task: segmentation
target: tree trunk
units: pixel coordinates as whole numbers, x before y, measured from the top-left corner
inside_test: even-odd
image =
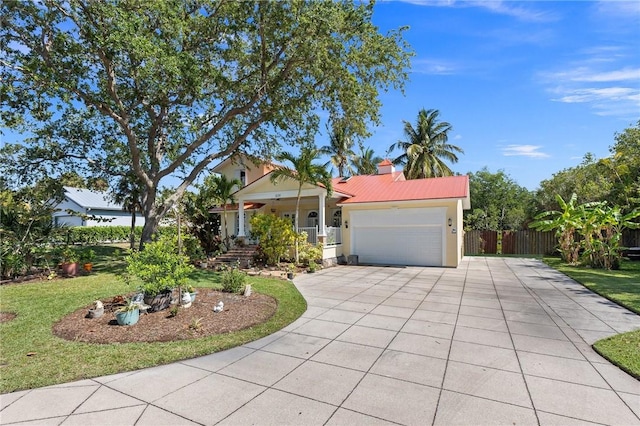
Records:
[[[295,242],[294,247],[295,259],[295,263],[298,264],[299,260],[298,234],[299,226],[299,206],[301,195],[302,183],[301,183],[298,190],[296,205],[294,224],[295,230]]]
[[[135,208],[134,208],[131,213],[132,213],[131,221],[130,236],[130,249],[133,250],[135,245],[135,231],[136,217],[136,213]]]
[[[226,208],[226,204],[224,204],[223,207],[223,217],[224,237],[224,241],[227,251],[230,250],[229,238],[228,234]],[[238,215],[240,215],[240,208],[238,205]]]
[[[154,208],[152,211],[146,212],[145,217],[145,223],[143,227],[142,232],[140,244],[140,250],[144,249],[144,244],[152,241],[153,236],[156,232],[159,225],[160,219],[157,214]]]

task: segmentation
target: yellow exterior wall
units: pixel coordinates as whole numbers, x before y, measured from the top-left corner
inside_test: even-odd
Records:
[[[224,175],[231,180],[238,177],[237,171],[244,170],[246,175],[246,183],[247,185],[255,181],[269,172],[274,169],[274,166],[270,164],[264,164],[256,165],[246,159],[244,162],[238,161],[230,161],[217,168],[217,172]]]

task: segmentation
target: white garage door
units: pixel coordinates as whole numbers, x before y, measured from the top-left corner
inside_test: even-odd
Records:
[[[359,263],[401,265],[442,266],[444,250],[443,243],[443,233],[446,209],[442,208],[433,208],[429,209],[400,209],[355,211],[350,214],[352,226],[351,235],[352,253],[358,255]]]

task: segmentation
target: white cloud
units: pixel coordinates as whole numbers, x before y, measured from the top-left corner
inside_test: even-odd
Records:
[[[565,95],[559,98],[552,100],[568,103],[578,103],[602,101],[609,101],[613,102],[624,101],[638,101],[640,94],[640,90],[626,87],[609,87],[605,88],[585,88],[570,90],[572,89],[557,89],[560,91],[565,93]]]
[[[605,15],[616,18],[626,18],[634,20],[640,15],[640,2],[634,1],[615,1],[607,0],[605,1],[598,1],[595,5],[595,10],[599,16]]]
[[[588,104],[593,110],[596,115],[615,116],[625,119],[636,119],[640,108],[640,67],[625,65],[614,66],[625,59],[625,53],[622,49],[603,46],[590,49],[587,57],[583,58],[580,63],[573,64],[565,70],[538,74],[542,83],[547,86],[547,91],[553,95],[552,101],[567,103],[579,103]],[[608,51],[610,60],[606,61],[600,60]],[[618,57],[610,54],[616,52]]]
[[[594,70],[588,67],[583,66],[569,70],[550,74],[549,77],[552,80],[567,80],[577,82],[618,82],[631,81],[635,82],[640,81],[640,68],[625,67],[621,69],[606,71],[602,71]]]
[[[513,17],[523,21],[536,22],[548,22],[555,21],[559,18],[551,12],[533,8],[530,3],[526,8],[520,5],[515,5],[514,2],[507,1],[491,0],[478,1],[474,0],[464,0],[460,1],[452,0],[400,0],[404,2],[420,6],[439,7],[455,7],[459,8],[468,7],[478,7],[486,9],[494,13]]]
[[[461,67],[449,61],[433,59],[417,59],[412,62],[412,72],[423,74],[436,75],[452,75],[457,73]]]
[[[509,145],[501,149],[504,156],[523,156],[531,158],[547,158],[550,156],[547,154],[538,150],[542,148],[542,146],[532,145]]]

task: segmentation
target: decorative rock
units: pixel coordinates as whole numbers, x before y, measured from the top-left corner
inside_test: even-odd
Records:
[[[242,294],[246,297],[248,297],[252,294],[252,290],[251,285],[247,284],[244,289],[244,293]]]
[[[213,311],[217,313],[222,311],[224,307],[224,303],[221,301],[219,301],[217,305],[213,308]]]
[[[88,314],[88,318],[93,318],[91,319],[100,318],[104,313],[104,308],[99,308],[101,309],[89,309]]]
[[[191,301],[191,297],[189,292],[183,292],[182,294],[181,303],[183,308],[187,308],[191,306],[192,302]]]
[[[98,300],[94,302],[94,307],[93,309],[89,309],[87,317],[90,318],[100,318],[104,313],[104,308],[103,303],[99,300]]]
[[[138,305],[139,310],[141,314],[146,314],[150,306],[144,303],[144,294],[142,293],[138,293],[133,296],[131,300],[131,304],[136,305]]]

